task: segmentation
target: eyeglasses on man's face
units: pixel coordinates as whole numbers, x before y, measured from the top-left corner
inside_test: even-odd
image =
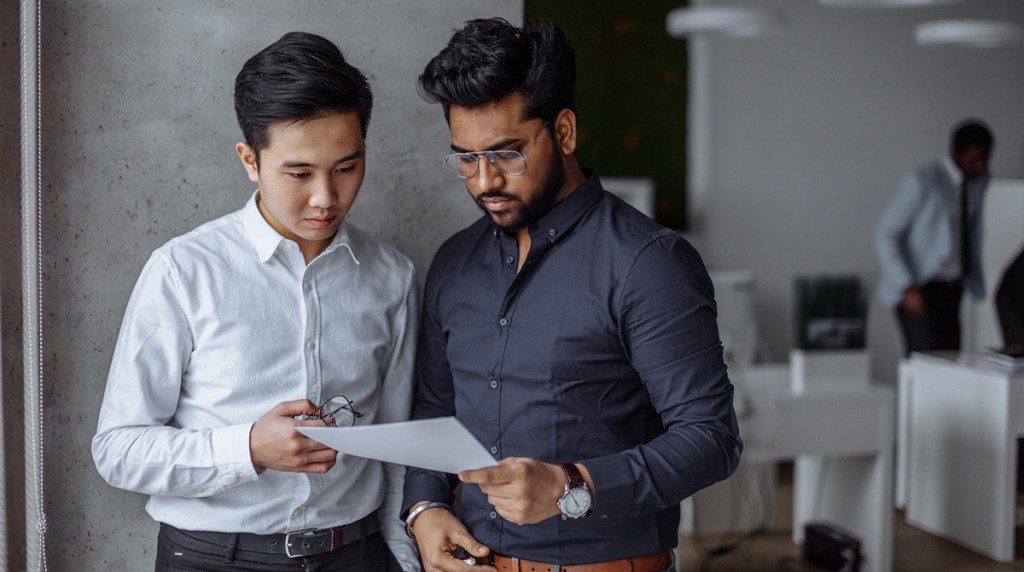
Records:
[[[532,138],[529,149],[524,153],[512,150],[501,150],[451,153],[444,158],[444,164],[458,176],[464,179],[472,177],[478,172],[480,158],[486,159],[490,165],[502,173],[508,175],[517,176],[523,174],[527,169],[527,157],[540,134],[549,125],[546,121]]]
[[[305,419],[310,420],[320,420],[326,425],[332,427],[349,427],[355,424],[356,419],[363,417],[363,413],[357,411],[354,407],[354,402],[344,396],[340,395],[329,399],[317,408],[313,415],[306,416]]]

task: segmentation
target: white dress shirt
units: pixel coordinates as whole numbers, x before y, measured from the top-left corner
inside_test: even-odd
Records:
[[[419,570],[415,549],[398,520],[404,468],[341,454],[331,471],[321,475],[265,470],[257,475],[250,457],[249,436],[253,423],[280,402],[305,398],[317,404],[335,395],[346,395],[364,416],[356,422],[361,425],[409,419],[418,314],[418,299],[414,267],[405,256],[345,222],[327,249],[307,265],[296,243],[279,235],[259,214],[256,192],[242,210],[223,216],[171,241],[155,251],[144,268],[128,304],[111,365],[92,449],[98,472],[113,486],[150,495],[146,510],[157,521],[188,530],[268,534],[338,526],[357,521],[378,508],[383,535],[405,570]]]
[[[933,279],[943,281],[955,281],[960,279],[963,274],[961,256],[961,243],[962,239],[961,230],[962,221],[961,214],[961,196],[963,192],[962,184],[964,179],[964,175],[948,152],[942,156],[942,164],[952,183],[953,195],[950,205],[949,214],[949,222],[951,229],[951,244],[949,255],[937,272]],[[938,192],[937,188],[932,192]]]

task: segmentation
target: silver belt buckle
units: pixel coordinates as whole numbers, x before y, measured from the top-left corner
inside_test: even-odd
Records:
[[[294,558],[318,554],[333,549],[333,538],[328,550],[313,553],[303,550],[297,550],[293,554],[293,542],[299,542],[305,544],[305,540],[311,539],[324,533],[328,534],[332,534],[331,530],[320,531],[319,529],[308,529],[287,533],[285,539],[285,552],[288,557]],[[306,544],[300,548],[310,548]]]

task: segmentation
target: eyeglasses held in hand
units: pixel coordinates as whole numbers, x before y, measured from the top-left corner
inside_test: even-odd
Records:
[[[326,425],[332,427],[349,427],[355,424],[356,419],[363,417],[363,413],[357,411],[354,407],[354,402],[344,396],[340,395],[329,399],[317,408],[313,415],[305,416],[304,419],[309,420],[321,420]]]
[[[525,153],[512,150],[503,150],[451,153],[444,158],[444,164],[458,176],[464,179],[475,176],[479,167],[479,161],[482,157],[487,160],[489,164],[502,173],[507,175],[516,176],[523,174],[527,169],[526,159],[540,134],[549,124],[545,122],[533,137],[531,141],[529,150]]]

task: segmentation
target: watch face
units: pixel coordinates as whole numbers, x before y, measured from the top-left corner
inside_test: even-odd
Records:
[[[575,487],[568,490],[563,496],[559,504],[560,509],[565,516],[569,518],[579,518],[587,514],[590,508],[591,502],[591,496],[585,487]]]

